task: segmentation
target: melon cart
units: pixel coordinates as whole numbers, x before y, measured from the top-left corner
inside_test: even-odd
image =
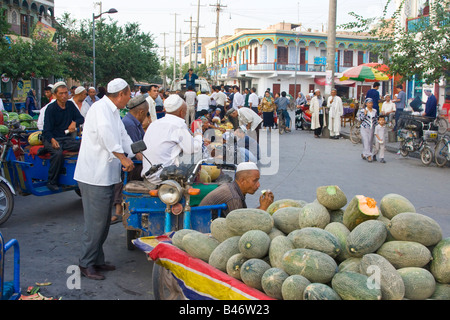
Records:
[[[171,241],[172,233],[158,237],[150,237],[140,238],[133,241],[134,245],[146,253],[148,259],[154,261],[153,272],[153,291],[156,300],[174,300],[178,299],[201,300],[275,300],[260,291],[252,288],[246,285],[242,282],[215,268],[203,261],[193,257],[173,245]]]

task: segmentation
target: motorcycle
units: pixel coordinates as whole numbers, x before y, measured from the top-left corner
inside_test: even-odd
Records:
[[[300,107],[297,107],[295,114],[295,127],[296,129],[309,130],[311,127],[311,113],[309,110],[309,105],[300,105]]]
[[[407,157],[410,152],[414,152],[416,151],[420,153],[421,160],[424,165],[429,165],[433,159],[433,153],[429,143],[432,142],[436,143],[438,138],[438,133],[437,128],[434,127],[430,119],[422,117],[407,115],[400,117],[400,123],[401,129],[398,130],[398,139],[400,142],[400,153],[403,157]]]
[[[221,212],[227,208],[226,203],[214,206],[200,207],[199,205],[205,196],[218,187],[218,183],[197,183],[196,179],[202,166],[212,165],[210,159],[202,159],[195,164],[184,164],[166,167],[152,164],[145,156],[144,160],[149,162],[151,167],[145,176],[161,171],[160,178],[162,182],[155,190],[129,191],[126,185],[128,181],[124,181],[123,199],[124,213],[123,223],[127,231],[127,246],[129,250],[134,250],[133,240],[140,237],[158,236],[182,229],[193,229],[205,233],[210,232],[210,225],[213,215],[221,216]],[[136,154],[146,150],[146,144],[142,141],[132,144],[132,151]],[[236,166],[232,164],[214,164],[219,169],[236,171]]]

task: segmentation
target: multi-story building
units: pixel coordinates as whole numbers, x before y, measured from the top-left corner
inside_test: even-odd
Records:
[[[189,64],[190,61],[192,66],[195,66],[195,60],[198,56],[198,64],[200,65],[206,63],[206,45],[212,41],[216,38],[208,37],[199,37],[198,47],[197,48],[198,52],[196,52],[196,40],[194,36],[191,41],[191,38],[184,42],[184,45],[182,57],[182,64]]]
[[[11,25],[11,33],[24,37],[29,37],[31,34],[33,26],[39,21],[52,27],[54,18],[54,0],[42,0],[38,1],[28,0],[0,0],[0,8],[4,9],[3,13],[7,18],[8,23]]]
[[[325,84],[327,45],[327,33],[319,30],[298,31],[299,26],[288,23],[280,23],[264,30],[256,29],[236,29],[234,35],[224,37],[219,41],[218,53],[215,40],[208,45],[207,63],[211,68],[211,77],[215,80],[217,71],[217,78],[220,83],[229,84],[236,84],[243,88],[256,87],[260,96],[268,87],[274,93],[285,91],[292,95],[296,92],[308,93],[318,88],[324,90]],[[356,35],[352,33],[338,32],[336,44],[336,58],[335,65],[337,77],[350,68],[369,62],[378,62],[377,58],[366,49],[371,45],[377,44],[365,35]],[[348,98],[355,98],[370,89],[371,83],[357,83],[353,81],[341,82],[336,78],[336,86],[341,96]],[[215,63],[217,53],[218,63]]]
[[[0,0],[0,14],[2,13],[7,22],[10,24],[10,31],[7,35],[7,41],[11,41],[18,37],[29,40],[32,34],[34,27],[38,24],[43,27],[53,27],[54,21],[54,0]],[[24,80],[20,85],[13,98],[19,103],[23,102],[29,89],[35,89],[37,97],[41,97],[43,89],[48,83],[48,79],[39,79],[33,78],[30,80]],[[0,84],[0,92],[6,108],[10,108],[11,103],[12,82],[7,78],[2,76]],[[38,98],[38,105],[40,105],[40,99]]]

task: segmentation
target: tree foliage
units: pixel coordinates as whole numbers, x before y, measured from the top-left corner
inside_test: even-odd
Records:
[[[424,82],[431,84],[447,76],[450,69],[450,13],[445,0],[435,0],[430,8],[429,16],[422,16],[410,23],[409,29],[402,27],[401,14],[405,1],[403,0],[400,6],[392,15],[388,16],[388,7],[393,0],[388,0],[381,17],[366,18],[353,12],[348,13],[356,20],[341,26],[345,29],[355,31],[359,33],[366,33],[377,40],[379,44],[372,47],[370,51],[381,57],[390,68],[390,73],[400,75],[409,80],[416,76],[421,77]]]

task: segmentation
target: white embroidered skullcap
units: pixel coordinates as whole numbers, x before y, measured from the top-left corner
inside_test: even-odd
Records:
[[[52,93],[55,93],[58,87],[63,87],[61,86],[67,87],[66,83],[62,81],[55,83],[52,88]]]
[[[245,171],[255,170],[259,171],[259,170],[256,164],[252,162],[243,162],[238,165],[236,172]]]
[[[87,90],[82,86],[80,86],[76,88],[75,93],[76,95],[80,94],[84,91]]]
[[[183,104],[183,99],[177,94],[171,94],[164,102],[164,107],[166,111],[166,112],[171,113],[176,112]]]
[[[116,78],[110,82],[109,83],[107,87],[107,92],[111,94],[117,93],[125,89],[128,85],[128,83],[124,80],[120,78]]]

